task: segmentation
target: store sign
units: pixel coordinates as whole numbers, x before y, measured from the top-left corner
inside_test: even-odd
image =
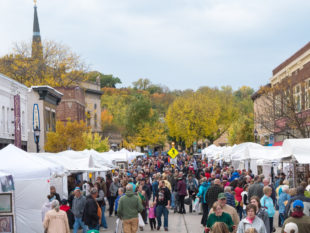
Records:
[[[14,117],[15,135],[15,140],[14,145],[17,147],[21,148],[22,145],[21,140],[21,119],[20,102],[20,94],[19,96],[18,94],[14,96]]]

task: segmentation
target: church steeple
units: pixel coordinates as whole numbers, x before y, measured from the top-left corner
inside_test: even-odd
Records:
[[[34,13],[33,30],[32,47],[32,57],[35,58],[42,58],[43,56],[43,52],[41,40],[39,24],[38,16],[37,11],[37,0],[34,0]]]

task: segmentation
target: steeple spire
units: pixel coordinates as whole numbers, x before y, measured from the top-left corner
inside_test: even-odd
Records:
[[[34,0],[34,13],[33,30],[32,48],[32,57],[35,58],[42,58],[43,54],[41,40],[39,24],[38,16],[37,11],[37,0]]]

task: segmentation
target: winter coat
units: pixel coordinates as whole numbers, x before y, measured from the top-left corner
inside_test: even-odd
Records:
[[[199,191],[197,195],[202,201],[202,203],[206,203],[206,201],[205,196],[208,189],[210,185],[209,186],[207,182],[204,182],[200,185],[199,190]]]
[[[264,210],[266,209],[260,208],[257,213],[256,216],[257,216],[263,221],[266,228],[267,233],[271,232],[270,231],[270,223],[267,211]]]
[[[117,197],[118,190],[119,186],[120,188],[119,183],[112,182],[109,189],[110,191],[110,195],[113,197]]]
[[[186,196],[187,194],[186,184],[185,181],[183,179],[180,179],[177,184],[177,187],[178,195],[183,196],[181,195]]]
[[[99,225],[98,207],[98,205],[96,201],[91,195],[87,196],[84,210],[83,215],[83,219],[82,219],[85,224],[86,225],[90,228],[94,228]]]
[[[275,210],[272,198],[265,195],[261,198],[260,202],[261,206],[266,209],[267,212],[269,217],[274,217],[275,213]]]
[[[78,197],[80,198],[74,197],[72,204],[72,212],[76,218],[81,218],[83,215],[84,210],[86,202],[86,198],[83,196]]]
[[[249,228],[255,228],[258,233],[267,233],[264,223],[259,217],[255,216],[255,217],[252,223],[249,222],[246,218],[242,219],[242,220],[239,224],[237,229],[237,233],[243,233]]]
[[[54,209],[49,211],[48,211],[45,216],[43,224],[44,228],[45,229],[47,233],[70,233],[70,229],[69,227],[68,220],[66,212],[59,210],[58,212]]]
[[[286,224],[291,222],[295,223],[298,227],[298,233],[309,233],[310,231],[310,217],[305,215],[300,218],[294,217],[290,217],[285,220],[283,225],[282,230],[281,232],[284,233],[284,229]]]
[[[123,220],[135,218],[138,218],[138,213],[141,213],[143,210],[142,202],[141,202],[140,198],[131,191],[127,191],[124,196],[121,197],[118,204],[117,214],[119,218],[120,218]]]

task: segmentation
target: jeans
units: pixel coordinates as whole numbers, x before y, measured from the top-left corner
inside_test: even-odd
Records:
[[[241,222],[242,219],[243,209],[239,204],[236,208],[238,214]]]
[[[77,233],[80,226],[83,228],[83,233],[87,233],[87,227],[82,220],[82,218],[76,218],[75,216],[75,221],[73,227],[73,233]]]
[[[159,229],[160,228],[162,224],[161,219],[162,213],[164,216],[164,228],[168,228],[168,215],[169,211],[168,210],[165,206],[161,205],[158,205],[156,208],[156,214],[158,225]]]
[[[270,232],[273,232],[273,217],[269,217],[270,228]]]
[[[171,208],[175,209],[173,208],[175,208],[175,198],[174,191],[171,196]]]
[[[204,226],[206,226],[207,222],[207,220],[209,212],[208,205],[205,203],[202,204],[203,208],[203,215],[201,220],[201,224]]]
[[[285,220],[285,218],[284,213],[279,213],[279,221],[280,219],[279,224],[280,224],[279,227],[282,227]]]
[[[109,216],[111,216],[113,214],[114,206],[115,201],[116,197],[110,196],[109,198],[108,196],[109,208]]]
[[[101,207],[102,212],[101,225],[102,227],[107,228],[108,228],[105,216],[105,205]]]

